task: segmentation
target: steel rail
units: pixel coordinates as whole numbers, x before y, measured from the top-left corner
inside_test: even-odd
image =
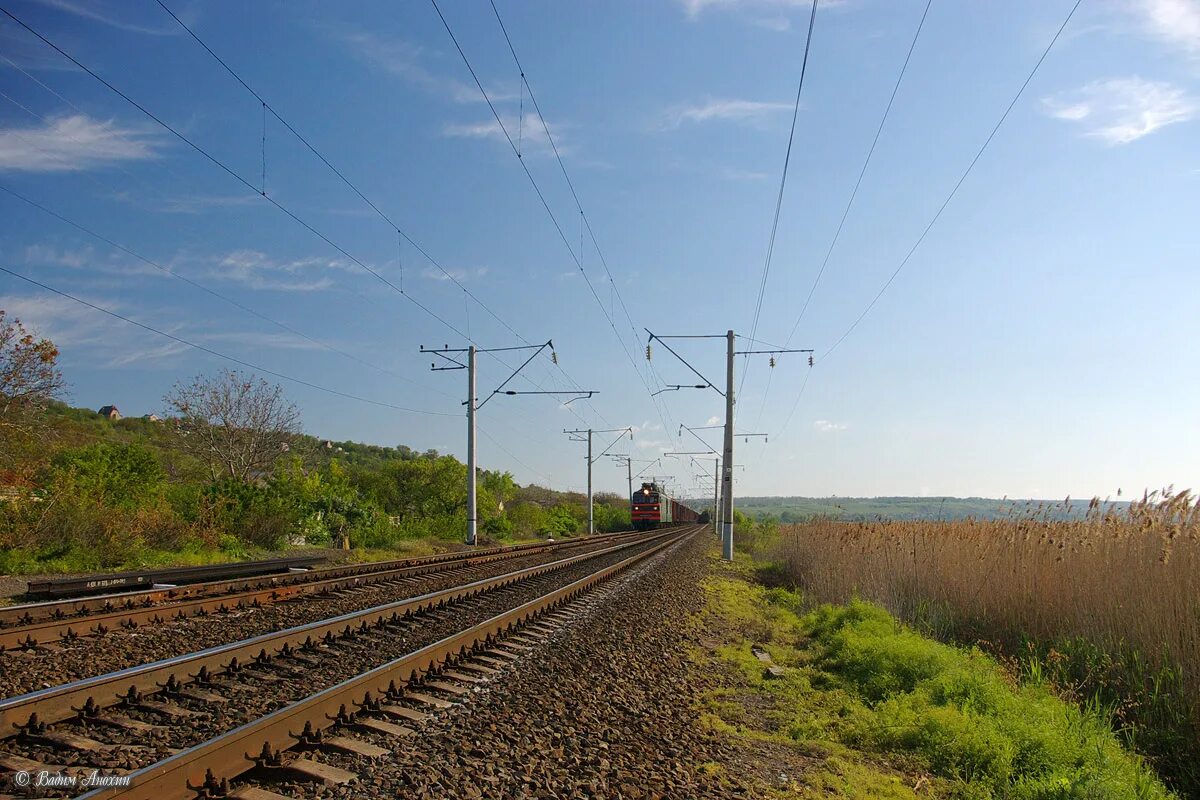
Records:
[[[31,603],[0,607],[0,631],[45,620],[82,619],[96,612],[106,613],[116,610],[133,610],[161,603],[210,596],[224,597],[250,591],[279,590],[317,581],[372,575],[393,570],[452,564],[495,555],[535,553],[553,549],[566,549],[594,542],[615,539],[636,533],[635,531],[576,538],[552,543],[536,542],[394,560],[339,566],[294,573],[206,582],[182,586],[112,594],[66,600]]]
[[[0,739],[16,736],[32,721],[42,725],[77,718],[83,713],[92,713],[155,693],[166,685],[191,683],[197,676],[236,672],[249,663],[266,662],[280,652],[286,653],[294,649],[310,649],[322,640],[330,641],[348,633],[400,623],[415,614],[436,609],[499,588],[566,568],[587,559],[591,559],[673,535],[668,532],[616,544],[601,550],[582,554],[437,591],[222,645],[0,700]]]
[[[295,731],[326,729],[345,717],[348,709],[371,707],[380,696],[387,696],[391,685],[408,682],[468,657],[472,651],[562,605],[619,572],[696,533],[700,528],[664,534],[665,541],[469,628],[371,670],[131,774],[131,786],[99,789],[81,796],[80,800],[192,800],[198,787],[227,781],[255,767],[254,755],[265,752],[274,753],[288,749],[300,741]]]
[[[86,635],[101,635],[117,628],[135,628],[146,623],[160,624],[170,619],[180,619],[248,607],[255,607],[311,594],[357,588],[401,578],[429,575],[561,549],[572,549],[583,545],[616,540],[633,532],[549,544],[537,543],[519,546],[523,549],[498,552],[460,554],[459,558],[332,577],[317,577],[303,582],[295,581],[280,585],[270,585],[246,591],[160,604],[134,604],[129,608],[64,618],[57,618],[11,627],[0,628],[0,652],[13,648],[29,649],[39,644]]]

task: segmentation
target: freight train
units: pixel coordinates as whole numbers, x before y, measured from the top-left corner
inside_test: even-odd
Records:
[[[699,513],[667,495],[654,483],[643,483],[640,490],[635,491],[631,499],[631,514],[633,527],[637,530],[649,530],[664,525],[691,523],[699,522]]]

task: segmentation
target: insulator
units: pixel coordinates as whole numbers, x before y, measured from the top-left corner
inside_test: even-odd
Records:
[[[551,355],[551,357],[552,363],[557,365],[558,361],[556,351],[552,350]]]
[[[650,344],[646,344],[646,358],[649,362],[652,358],[652,349]]]
[[[776,365],[776,360],[774,356],[769,357],[769,367],[774,368]]]
[[[808,355],[808,364],[811,368],[814,364],[814,360],[812,355]]]

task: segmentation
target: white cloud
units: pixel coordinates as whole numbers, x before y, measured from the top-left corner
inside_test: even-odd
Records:
[[[49,338],[70,358],[86,354],[88,363],[94,366],[117,367],[136,363],[143,366],[161,363],[189,348],[139,329],[64,297],[46,294],[0,296],[0,308],[4,308],[11,317],[19,318],[36,335]],[[104,298],[83,296],[85,300],[118,313],[130,313],[119,302]]]
[[[126,3],[113,3],[111,13],[106,8],[107,4],[98,0],[87,0],[86,4],[75,3],[68,0],[40,0],[43,4],[80,17],[99,22],[114,28],[130,32],[159,36],[176,35],[183,30],[172,21],[170,25],[152,27],[121,19],[118,13],[126,7]]]
[[[209,274],[213,277],[242,284],[251,288],[284,291],[317,291],[332,287],[333,279],[327,273],[334,271],[351,271],[355,267],[345,260],[316,257],[288,260],[274,259],[259,251],[249,250],[239,250],[230,253],[219,260]]]
[[[1140,17],[1143,28],[1147,34],[1180,51],[1192,58],[1200,59],[1200,0],[1133,0],[1132,11]]]
[[[1166,126],[1191,120],[1200,112],[1200,104],[1182,88],[1163,82],[1150,81],[1135,77],[1092,82],[1076,91],[1043,98],[1043,105],[1053,118],[1086,125],[1086,135],[1100,139],[1110,145],[1128,144]]]
[[[169,366],[178,363],[178,357],[191,350],[190,346],[151,333],[67,298],[50,294],[16,295],[0,295],[0,307],[37,335],[51,339],[69,360],[85,361],[88,365],[108,368]],[[286,332],[272,332],[231,330],[217,322],[192,323],[180,322],[178,310],[162,309],[157,320],[148,317],[145,311],[126,306],[119,300],[102,296],[82,295],[81,299],[199,344],[207,344],[220,351],[226,343],[243,353],[255,353],[265,349],[315,350],[321,348],[317,344]]]
[[[814,421],[814,427],[821,432],[834,432],[846,430],[848,426],[845,424],[822,419]]]
[[[518,114],[501,113],[504,129],[494,117],[481,122],[469,123],[449,123],[443,126],[442,135],[449,137],[495,140],[507,144],[510,136],[523,155],[547,153],[552,153],[551,144],[546,135],[541,118],[535,113],[526,112],[523,118]],[[546,124],[554,138],[554,142],[560,155],[565,155],[571,152],[570,144],[564,143],[562,131],[563,126]]]
[[[710,99],[702,103],[676,106],[666,112],[661,127],[665,129],[675,129],[687,123],[700,123],[714,121],[734,122],[760,125],[773,115],[793,108],[792,104],[784,102],[768,102],[739,99]]]
[[[712,416],[706,421],[705,426],[710,426],[720,424],[721,420],[716,416]]]
[[[218,208],[235,207],[250,205],[260,201],[261,197],[249,194],[226,196],[211,196],[197,195],[166,198],[161,204],[156,204],[152,210],[167,213],[195,214]]]
[[[34,244],[26,247],[24,253],[24,259],[27,264],[37,267],[51,267],[86,271],[89,277],[100,275],[136,277],[152,276],[165,277],[166,273],[148,264],[117,253],[112,253],[106,256],[97,255],[91,246],[77,249],[61,248],[52,245]]]
[[[407,41],[380,36],[367,31],[335,31],[334,36],[349,47],[353,55],[368,64],[401,79],[420,90],[460,103],[474,103],[483,102],[484,98],[475,85],[435,73],[423,64],[432,56],[425,48]],[[487,86],[488,95],[495,103],[518,99],[518,92],[499,87]]]
[[[688,17],[694,20],[707,10],[742,10],[759,11],[773,9],[779,11],[785,11],[811,5],[811,0],[680,0]]]
[[[160,141],[145,130],[118,127],[112,120],[100,122],[82,113],[48,120],[44,125],[26,128],[0,128],[0,170],[47,172],[77,171],[130,161],[136,161],[156,158]]]
[[[760,181],[768,179],[772,176],[767,173],[755,171],[730,168],[725,168],[720,171],[720,177],[726,180],[737,181]]]
[[[428,279],[440,281],[449,281],[454,280],[461,282],[484,277],[489,273],[490,268],[486,266],[469,269],[451,269],[444,271],[428,265],[422,272],[422,276]]]

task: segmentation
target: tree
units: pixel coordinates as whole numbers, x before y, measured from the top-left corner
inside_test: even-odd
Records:
[[[178,383],[164,399],[174,420],[181,449],[207,463],[213,480],[223,476],[244,481],[267,474],[277,459],[290,449],[293,441],[301,432],[300,412],[285,399],[282,388],[255,376],[225,369],[213,376],[198,376],[187,384]]]
[[[0,452],[8,462],[17,444],[30,438],[36,431],[39,414],[52,399],[63,392],[65,383],[56,363],[60,352],[48,338],[37,339],[24,328],[18,319],[9,321],[4,311],[0,309]]]

